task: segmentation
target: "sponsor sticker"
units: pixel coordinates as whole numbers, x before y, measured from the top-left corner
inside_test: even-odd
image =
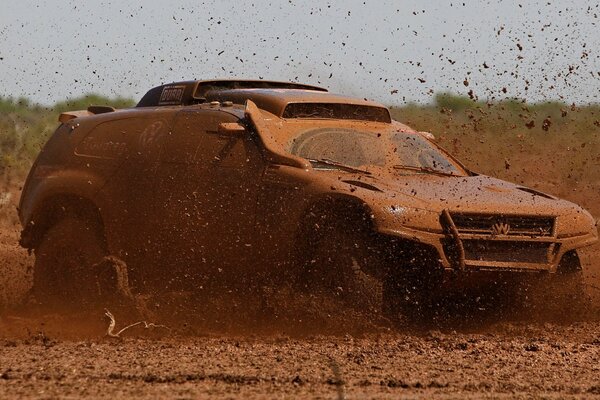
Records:
[[[159,105],[172,105],[181,104],[183,96],[186,86],[182,85],[177,86],[165,86],[162,91],[159,101]]]

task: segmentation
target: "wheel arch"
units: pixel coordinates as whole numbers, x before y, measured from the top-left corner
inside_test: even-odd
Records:
[[[371,209],[365,202],[358,198],[344,194],[336,195],[329,194],[313,200],[304,210],[301,216],[295,239],[296,247],[296,257],[301,260],[310,249],[326,232],[328,227],[334,224],[343,224],[362,230],[366,233],[372,234],[376,234],[375,222],[373,213]]]
[[[390,274],[395,275],[402,271],[411,270],[418,274],[423,273],[436,278],[443,269],[440,262],[438,250],[430,244],[381,232],[378,228],[376,215],[369,205],[361,199],[350,195],[342,194],[334,195],[328,194],[311,202],[302,215],[296,237],[296,260],[300,262],[306,261],[307,256],[318,242],[328,231],[328,224],[342,224],[344,228],[361,230],[370,247],[375,251],[383,269],[374,272],[385,275]]]
[[[561,258],[557,267],[557,273],[561,274],[578,273],[582,272],[583,270],[582,264],[578,253],[576,249],[572,249],[564,253]]]
[[[99,207],[89,198],[80,195],[70,194],[55,194],[43,200],[33,213],[32,217],[28,222],[21,234],[20,243],[21,246],[30,250],[35,249],[38,245],[47,231],[56,223],[67,216],[73,216],[90,222],[99,230],[98,234],[106,247],[106,241],[104,229],[104,221]]]

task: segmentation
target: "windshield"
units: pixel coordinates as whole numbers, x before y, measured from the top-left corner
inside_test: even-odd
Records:
[[[289,151],[293,154],[310,160],[315,163],[319,161],[328,163],[320,163],[332,168],[339,164],[355,168],[366,169],[371,166],[388,168],[397,170],[403,173],[437,173],[464,176],[465,172],[459,165],[433,143],[418,134],[401,132],[375,132],[333,127],[307,130],[299,133],[291,141]]]

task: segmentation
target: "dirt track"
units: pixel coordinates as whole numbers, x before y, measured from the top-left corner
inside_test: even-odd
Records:
[[[464,333],[431,331],[418,334],[371,334],[360,337],[313,337],[297,339],[281,336],[246,338],[229,337],[223,338],[212,337],[114,340],[57,341],[38,333],[23,340],[0,340],[0,398],[37,397],[168,398],[229,397],[252,398],[295,397],[334,398],[430,398],[434,395],[441,398],[498,398],[533,397],[554,398],[600,396],[600,328],[598,324],[582,323],[571,326],[559,326],[551,324],[529,325],[504,323],[479,333]]]
[[[0,364],[0,398],[54,398],[58,397],[131,398],[178,398],[221,397],[254,398],[292,397],[305,398],[441,398],[581,398],[600,397],[600,289],[599,245],[587,249],[582,255],[587,280],[594,304],[592,312],[581,322],[559,324],[540,318],[535,322],[517,315],[496,316],[493,309],[485,311],[482,319],[457,319],[438,326],[394,328],[368,316],[358,316],[326,304],[297,301],[291,309],[281,293],[276,305],[287,307],[287,319],[254,324],[238,315],[240,308],[250,308],[252,304],[240,302],[235,306],[227,304],[192,328],[185,321],[179,324],[168,323],[172,330],[132,328],[123,334],[124,340],[105,337],[107,323],[100,310],[88,317],[94,322],[83,329],[77,323],[54,318],[46,320],[15,318],[11,311],[2,310],[2,306],[17,300],[29,283],[27,275],[33,259],[17,246],[18,228],[14,215],[11,223],[0,231]],[[118,329],[137,318],[116,313]],[[196,314],[207,311],[201,307]]]
[[[600,396],[600,324],[596,315],[586,322],[559,324],[546,321],[524,322],[518,317],[495,318],[492,312],[487,314],[486,322],[448,323],[441,327],[411,328],[392,330],[386,325],[343,314],[331,315],[327,309],[320,318],[314,319],[307,332],[294,334],[294,327],[278,325],[271,329],[246,329],[243,336],[221,324],[219,329],[191,329],[185,324],[171,326],[174,330],[132,328],[123,334],[124,340],[105,337],[107,321],[92,316],[95,324],[87,325],[83,333],[72,322],[53,319],[49,321],[16,318],[5,312],[0,319],[0,398],[96,397],[101,398],[177,398],[220,397],[256,398],[289,397],[337,398],[429,398],[434,395],[439,398],[495,398],[534,397],[555,398]],[[14,246],[15,230],[8,230],[2,238],[2,261],[11,268],[2,281],[4,295],[10,297],[18,295],[16,287],[7,292],[9,278],[25,271],[31,260]],[[589,279],[596,281],[597,265],[594,261],[597,250],[592,249],[584,254]],[[117,315],[117,330],[124,325]],[[343,334],[346,327],[353,335]]]

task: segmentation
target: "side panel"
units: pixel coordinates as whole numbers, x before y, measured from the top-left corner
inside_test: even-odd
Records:
[[[105,141],[94,140],[88,143],[85,139],[77,149],[79,157],[99,169],[108,169],[109,177],[99,194],[108,201],[102,212],[111,252],[126,261],[130,270],[131,278],[133,286],[141,286],[138,270],[154,260],[153,247],[151,240],[157,223],[155,214],[153,198],[156,193],[157,173],[164,140],[169,131],[174,112],[154,112],[137,117],[106,123]]]
[[[285,272],[286,268],[294,268],[299,256],[303,255],[307,245],[315,240],[310,237],[330,216],[349,218],[349,230],[359,220],[370,226],[373,232],[377,231],[375,216],[364,190],[353,188],[344,182],[340,183],[338,179],[324,178],[323,173],[286,166],[272,165],[267,167],[260,192],[257,210],[257,235],[264,267],[275,273]]]
[[[311,209],[315,204],[325,201],[332,201],[336,198],[341,198],[343,193],[333,192],[327,182],[316,181],[314,172],[288,166],[276,165],[270,165],[266,169],[262,183],[257,208],[257,241],[259,245],[258,250],[263,261],[260,267],[275,274],[284,273],[287,268],[293,268],[297,260],[298,249],[303,245],[305,225],[310,217],[316,217],[310,215]]]
[[[210,110],[181,111],[175,119],[171,133],[166,139],[157,181],[157,190],[153,198],[156,203],[156,239],[152,242],[156,247],[157,257],[165,267],[153,278],[157,285],[173,288],[203,285],[209,280],[233,277],[252,264],[254,249],[254,223],[258,186],[264,166],[256,144],[250,138],[218,133],[218,125],[223,122],[236,122],[237,118],[227,113]]]
[[[107,177],[103,170],[91,168],[87,163],[74,156],[74,148],[98,125],[99,120],[91,118],[81,121],[77,119],[61,125],[48,141],[38,156],[30,172],[21,196],[19,214],[23,227],[26,228],[43,208],[46,201],[51,197],[57,195],[72,195],[92,199],[100,205],[103,199],[95,197],[100,188],[104,185]]]

